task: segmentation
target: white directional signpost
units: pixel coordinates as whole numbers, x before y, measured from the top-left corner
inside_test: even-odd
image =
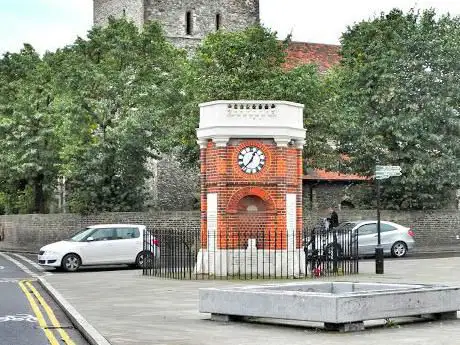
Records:
[[[381,245],[381,238],[380,215],[380,180],[387,179],[394,176],[401,176],[402,174],[400,166],[380,165],[376,165],[375,174],[375,178],[377,181],[377,229],[378,237],[377,246],[375,250],[376,270],[376,274],[384,274],[384,257],[383,248]]]
[[[396,176],[400,176],[402,175],[401,168],[400,166],[385,166],[377,165],[376,168],[375,174],[375,178],[378,180],[386,179],[390,177]]]

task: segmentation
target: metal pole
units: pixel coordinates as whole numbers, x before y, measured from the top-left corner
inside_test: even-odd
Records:
[[[377,246],[375,249],[375,260],[376,274],[383,274],[384,272],[384,263],[383,246],[382,248],[381,243],[380,210],[380,181],[381,180],[377,179]]]

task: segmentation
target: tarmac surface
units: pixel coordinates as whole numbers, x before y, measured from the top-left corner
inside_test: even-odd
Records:
[[[46,281],[52,285],[93,327],[113,345],[148,345],[152,344],[203,345],[236,345],[253,345],[257,344],[270,345],[288,344],[293,345],[307,345],[328,344],[386,345],[390,342],[405,345],[451,345],[460,344],[460,320],[440,321],[432,321],[405,323],[408,319],[397,319],[390,322],[383,320],[365,322],[366,330],[358,333],[337,333],[324,331],[321,324],[294,322],[286,322],[282,325],[272,323],[268,320],[255,320],[251,322],[220,323],[210,320],[210,315],[198,313],[198,288],[270,283],[266,281],[184,281],[161,279],[142,276],[142,271],[125,269],[111,270],[97,268],[84,270],[76,273],[57,273],[46,277]],[[399,260],[385,259],[385,275],[375,275],[375,261],[367,260],[360,263],[360,274],[354,276],[330,278],[324,280],[371,282],[427,283],[437,283],[460,286],[460,257],[433,258],[428,254],[426,258],[411,258]]]
[[[53,300],[42,288],[37,281],[38,277],[51,274],[44,272],[32,271],[34,267],[27,268],[24,261],[14,255],[6,255],[0,252],[0,345],[45,345],[49,344],[56,345],[64,344],[71,345],[86,345],[87,343],[75,329],[67,318]]]

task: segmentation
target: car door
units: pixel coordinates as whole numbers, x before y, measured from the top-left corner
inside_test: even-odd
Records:
[[[397,235],[397,228],[394,226],[390,224],[384,223],[381,222],[381,243],[383,247],[385,253],[389,253],[391,252],[391,248],[393,244],[396,240],[395,239]]]
[[[114,237],[115,233],[115,229],[111,228],[99,228],[94,231],[86,240],[86,245],[82,247],[82,258],[83,264],[105,264],[109,263],[113,261],[115,257],[113,251]]]
[[[358,233],[358,251],[359,255],[373,255],[375,252],[375,248],[377,245],[377,223],[367,223],[358,227],[357,231]]]
[[[139,228],[135,227],[120,227],[115,229],[116,231],[116,241],[114,241],[114,245],[113,250],[116,257],[116,263],[134,263],[137,255],[142,249],[142,237],[141,239]]]

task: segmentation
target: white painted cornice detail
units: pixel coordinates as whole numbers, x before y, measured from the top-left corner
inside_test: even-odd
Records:
[[[296,103],[282,101],[252,100],[230,100],[226,101],[216,101],[200,104],[200,123],[196,133],[199,140],[205,140],[212,139],[218,147],[226,146],[230,138],[251,138],[274,139],[278,146],[286,147],[292,139],[295,145],[304,143],[306,130],[303,127],[303,105]]]

